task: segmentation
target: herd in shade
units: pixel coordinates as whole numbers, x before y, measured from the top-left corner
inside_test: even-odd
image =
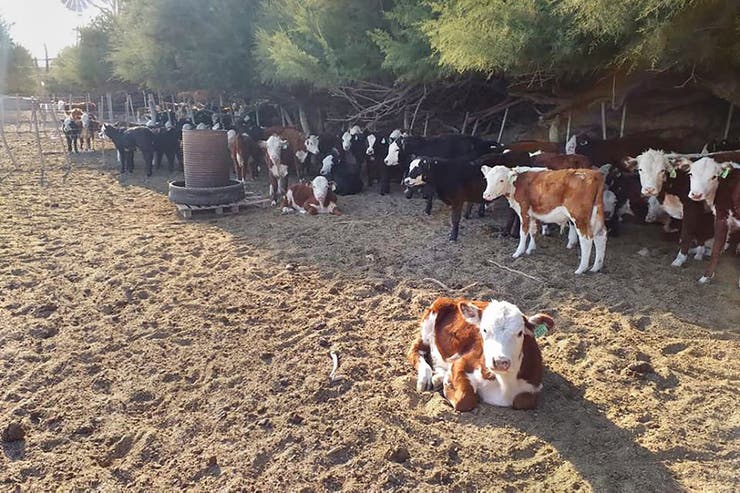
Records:
[[[386,196],[398,185],[408,199],[419,193],[424,198],[425,213],[430,215],[435,198],[450,208],[450,241],[457,241],[461,217],[470,218],[475,205],[481,218],[492,203],[503,196],[509,207],[503,234],[519,238],[513,258],[534,253],[538,231],[546,235],[553,224],[567,231],[567,249],[579,244],[580,258],[575,274],[600,271],[605,263],[607,239],[620,233],[620,223],[629,215],[632,222],[659,223],[667,233],[679,231],[679,248],[672,265],[680,268],[692,255],[698,262],[710,257],[699,283],[708,283],[714,276],[721,253],[737,256],[740,228],[740,144],[724,141],[693,150],[684,142],[646,134],[610,139],[595,139],[586,134],[574,134],[565,144],[525,139],[505,145],[477,136],[455,134],[421,137],[400,129],[377,131],[354,126],[339,134],[305,135],[296,128],[283,126],[259,127],[246,118],[207,112],[178,119],[174,113],[164,113],[146,126],[101,125],[88,113],[73,108],[63,125],[69,151],[76,150],[78,137],[92,150],[95,129],[115,144],[123,173],[132,172],[135,150],[142,152],[149,176],[166,156],[171,170],[182,163],[182,131],[227,130],[228,151],[237,181],[255,180],[260,173],[267,174],[270,201],[284,213],[341,214],[337,196],[356,194],[368,188]],[[519,409],[534,409],[542,384],[544,363],[536,339],[554,329],[555,321],[548,314],[525,315],[516,305],[496,299],[489,302],[439,298],[425,311],[420,322],[420,331],[407,356],[417,373],[417,390],[440,389],[456,411],[470,411],[480,402]]]

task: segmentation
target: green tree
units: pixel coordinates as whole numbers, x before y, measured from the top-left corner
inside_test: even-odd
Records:
[[[384,75],[381,66],[384,58],[370,37],[370,32],[385,24],[380,2],[345,0],[266,0],[262,3],[259,27],[256,33],[256,44],[255,48],[261,79],[268,83],[292,85],[303,84],[315,87],[331,87],[348,81],[380,78]]]
[[[78,45],[64,48],[58,55],[51,72],[51,77],[47,84],[48,89],[54,92],[76,91],[80,90],[87,91],[109,89],[118,85],[113,76],[113,65],[108,59],[111,48],[110,40],[113,30],[113,20],[107,16],[101,15],[89,25],[80,29],[80,40]]]
[[[132,0],[125,3],[117,20],[117,30],[109,60],[113,63],[115,75],[122,80],[154,89],[174,91],[178,90],[205,89],[221,91],[244,90],[252,85],[254,72],[252,52],[254,15],[258,0],[162,0],[155,2],[148,0]]]
[[[31,53],[24,47],[14,42],[9,34],[9,25],[0,17],[0,93],[31,95],[35,93],[37,89],[36,67]]]

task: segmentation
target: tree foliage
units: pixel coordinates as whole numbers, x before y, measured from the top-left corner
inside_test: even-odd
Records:
[[[80,29],[80,40],[78,45],[64,48],[57,57],[53,66],[50,79],[47,84],[48,89],[53,92],[63,92],[80,90],[87,91],[109,89],[117,85],[113,75],[113,65],[108,59],[111,48],[111,37],[113,33],[113,19],[102,14],[89,25]]]
[[[10,36],[8,26],[2,18],[0,18],[0,93],[30,95],[36,93],[37,85],[36,70],[34,60],[30,52],[24,47],[14,42]]]
[[[117,20],[117,31],[110,56],[115,75],[123,80],[158,90],[207,89],[218,90],[244,90],[250,87],[253,81],[253,58],[252,54],[254,19],[257,0],[162,0],[155,2],[148,0],[132,0],[125,3]]]
[[[378,48],[370,38],[369,33],[383,24],[381,4],[370,1],[359,2],[355,0],[266,0],[262,2],[259,26],[256,32],[255,48],[262,80],[268,83],[304,84],[320,87],[327,87],[353,80],[371,79],[380,75],[383,58]]]

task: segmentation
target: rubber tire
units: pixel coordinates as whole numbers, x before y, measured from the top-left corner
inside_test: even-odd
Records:
[[[193,187],[186,188],[183,180],[170,182],[168,196],[171,201],[178,204],[199,205],[223,205],[238,202],[245,197],[244,187],[242,183],[234,180],[229,180],[229,185],[222,187],[197,188]]]

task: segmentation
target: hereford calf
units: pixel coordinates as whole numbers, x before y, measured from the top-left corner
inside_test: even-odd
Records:
[[[289,167],[293,166],[296,172],[296,176],[300,179],[307,171],[305,170],[307,158],[309,154],[306,148],[306,138],[304,134],[296,128],[290,127],[275,126],[264,129],[264,134],[268,136],[273,135],[277,135],[287,143],[287,149],[289,152],[285,155],[282,163]]]
[[[288,177],[288,165],[284,164],[289,157],[288,142],[276,135],[272,135],[265,141],[259,141],[258,146],[263,150],[264,156],[264,161],[267,165],[270,184],[269,193],[272,205],[277,205],[279,196],[285,193],[287,189]]]
[[[596,252],[592,272],[597,272],[603,267],[607,238],[607,231],[604,220],[604,204],[603,200],[604,178],[601,172],[597,170],[570,169],[549,171],[543,168],[517,168],[511,169],[504,166],[483,166],[481,170],[486,179],[487,185],[483,195],[484,200],[492,200],[504,195],[519,217],[521,222],[519,246],[512,257],[517,258],[524,253],[530,254],[535,248],[535,236],[537,229],[537,221],[564,225],[569,221],[575,224],[575,230],[580,243],[581,254],[580,263],[575,273],[582,274],[588,266],[592,245],[595,244]],[[527,238],[532,239],[527,248]]]
[[[282,213],[289,213],[295,210],[301,213],[307,213],[311,215],[322,214],[326,214],[341,215],[341,211],[336,207],[337,197],[334,193],[334,184],[322,176],[316,176],[310,184],[304,183],[299,183],[290,187],[285,196],[282,203]]]
[[[709,282],[713,276],[720,254],[726,247],[729,236],[740,229],[740,165],[730,162],[719,163],[708,156],[690,164],[690,187],[689,198],[694,201],[703,202],[710,206],[715,217],[714,228],[714,244],[709,263],[704,274],[698,281],[703,284]],[[737,284],[740,288],[740,278]]]
[[[255,141],[246,133],[238,133],[234,130],[229,130],[227,134],[228,142],[228,146],[237,180],[244,182],[248,175],[253,181],[256,177],[256,169],[259,158],[259,147]]]
[[[409,350],[408,359],[417,371],[417,389],[421,391],[443,386],[444,395],[457,411],[471,411],[480,400],[489,404],[517,409],[532,409],[536,407],[538,394],[542,387],[543,373],[542,357],[535,336],[554,329],[554,320],[543,313],[528,318],[514,305],[505,301],[484,302],[461,299],[438,298],[425,312],[421,320],[421,332]]]

